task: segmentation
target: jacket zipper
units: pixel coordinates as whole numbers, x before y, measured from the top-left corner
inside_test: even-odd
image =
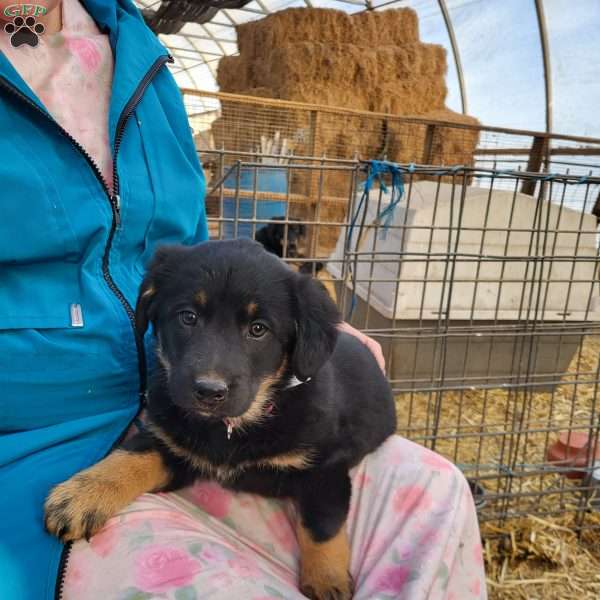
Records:
[[[125,310],[133,330],[138,358],[138,367],[140,379],[140,404],[146,393],[146,368],[145,351],[142,338],[138,333],[135,326],[135,315],[131,306],[114,281],[109,270],[110,264],[110,252],[115,232],[120,225],[120,208],[119,181],[117,167],[118,152],[121,144],[126,123],[141,100],[145,91],[162,66],[168,62],[174,62],[172,55],[168,54],[159,57],[151,66],[137,87],[121,113],[116,128],[113,155],[113,189],[112,193],[97,164],[81,144],[54,119],[34,102],[0,75],[0,85],[27,104],[37,112],[42,115],[60,131],[84,157],[104,190],[110,203],[112,214],[112,223],[102,260],[102,270],[104,279]],[[54,597],[59,600],[63,597],[64,589],[64,578],[73,542],[68,542],[63,548],[60,559]],[[131,424],[130,422],[113,445],[111,450],[120,443],[126,434]]]

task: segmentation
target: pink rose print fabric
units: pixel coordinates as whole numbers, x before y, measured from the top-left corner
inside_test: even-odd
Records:
[[[218,484],[211,481],[201,482],[192,487],[190,491],[191,498],[195,505],[203,509],[208,514],[218,518],[223,518],[228,514],[230,507],[232,496]]]
[[[11,46],[9,36],[0,34],[0,49],[51,115],[89,154],[100,170],[108,186],[112,190],[112,156],[108,138],[108,114],[113,74],[113,55],[107,36],[101,33],[92,19],[77,0],[63,0],[62,11],[62,28],[60,32],[40,36],[38,46],[33,48],[25,44],[16,48]]]
[[[64,600],[196,600],[207,598],[222,600],[296,600],[304,597],[298,590],[299,554],[295,531],[296,514],[291,503],[227,491],[215,482],[200,482],[176,493],[146,494],[109,522],[90,542],[75,542],[67,565]],[[395,435],[376,452],[366,457],[352,472],[353,492],[348,527],[352,550],[351,569],[356,585],[355,599],[387,600],[483,600],[487,598],[480,536],[474,505],[466,480],[456,467],[435,453]]]
[[[189,585],[201,569],[201,563],[187,551],[177,546],[170,546],[157,544],[146,547],[136,555],[134,566],[134,580],[137,588],[145,592],[165,592],[170,589],[183,587]]]

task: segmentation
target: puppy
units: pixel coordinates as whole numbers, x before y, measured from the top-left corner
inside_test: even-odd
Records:
[[[283,262],[252,240],[206,242],[194,247],[165,247],[158,251],[143,282],[136,309],[136,321],[141,335],[152,322],[158,362],[149,390],[146,427],[99,463],[52,489],[45,503],[45,528],[64,541],[93,536],[106,521],[144,492],[178,489],[200,478],[213,478],[232,489],[294,500],[298,510],[297,536],[300,549],[300,590],[311,599],[350,599],[352,592],[346,522],[351,496],[350,469],[395,431],[395,410],[390,386],[367,348],[355,338],[336,330],[341,316],[318,280],[289,269]]]
[[[305,256],[302,250],[305,242],[306,234],[306,225],[298,222],[289,222],[287,226],[287,241],[285,234],[285,223],[270,223],[262,227],[256,231],[255,238],[268,251],[281,258],[284,258],[284,241],[285,243],[285,258],[304,258]],[[319,272],[323,269],[323,262],[309,263],[305,262],[300,265],[299,269],[300,273],[315,274]],[[274,220],[282,220],[283,222],[284,217],[274,217]]]

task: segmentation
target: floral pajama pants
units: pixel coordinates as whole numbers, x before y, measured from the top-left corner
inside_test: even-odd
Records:
[[[304,597],[298,590],[299,554],[294,528],[295,517],[292,503],[227,491],[214,482],[201,482],[175,493],[145,494],[114,518],[88,542],[81,540],[74,544],[66,569],[64,600],[194,600],[198,599],[243,600],[299,599]],[[466,480],[456,467],[435,453],[395,435],[352,470],[353,493],[347,526],[351,545],[351,571],[355,581],[355,599],[458,600],[486,599],[486,593],[481,542],[473,500]]]

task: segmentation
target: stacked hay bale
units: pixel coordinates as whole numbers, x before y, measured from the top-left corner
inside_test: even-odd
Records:
[[[222,102],[222,116],[212,125],[216,145],[230,150],[253,151],[262,135],[273,135],[277,130],[288,139],[295,154],[341,158],[384,158],[400,162],[471,164],[478,136],[473,130],[438,127],[432,137],[425,124],[406,122],[393,116],[430,117],[447,122],[477,124],[476,120],[446,109],[446,52],[442,46],[420,43],[417,14],[409,8],[353,14],[330,9],[292,8],[237,27],[239,55],[221,58],[217,79],[221,91],[240,94],[367,111],[380,114],[366,115],[316,111],[311,117],[310,111],[269,107],[259,108],[232,102]],[[347,173],[326,173],[320,189],[325,195],[343,198],[349,192]],[[313,196],[317,193],[315,176],[297,173],[292,180],[293,191]],[[339,206],[333,208],[321,204],[320,220],[342,217]]]
[[[446,108],[446,52],[442,46],[420,43],[417,14],[408,8],[350,15],[333,9],[294,8],[275,13],[261,20],[237,26],[239,56],[224,57],[219,63],[218,82],[221,91],[261,97],[281,99],[403,116],[431,117],[442,121],[477,124],[474,118],[461,115]],[[320,123],[322,138],[315,144],[330,157],[351,157],[355,150],[374,150],[381,141],[381,120],[358,116],[343,117],[333,114],[322,114],[328,122]],[[389,119],[388,129],[397,142],[389,159],[406,161],[421,157],[425,128],[421,125],[407,126]],[[238,150],[250,150],[241,146],[256,143],[252,135],[244,135],[243,125],[266,124],[270,110],[264,109],[265,115],[240,115],[240,106],[236,105],[235,110],[240,126],[236,128],[237,140],[228,138],[228,144],[239,142]],[[471,159],[477,136],[460,136],[460,146],[465,158]],[[444,147],[454,141],[443,136],[435,153],[451,155]],[[234,116],[225,102],[222,121],[231,123]],[[227,132],[216,124],[215,129],[222,139]],[[409,143],[412,132],[415,142]],[[339,135],[346,139],[340,144]],[[295,113],[287,117],[293,121]]]
[[[419,43],[416,13],[409,9],[368,12],[352,15],[329,9],[289,9],[237,27],[239,56],[222,58],[219,66],[218,81],[221,90],[233,92],[373,111],[400,114],[420,114],[444,107],[446,92],[444,77],[446,69],[443,47]]]

